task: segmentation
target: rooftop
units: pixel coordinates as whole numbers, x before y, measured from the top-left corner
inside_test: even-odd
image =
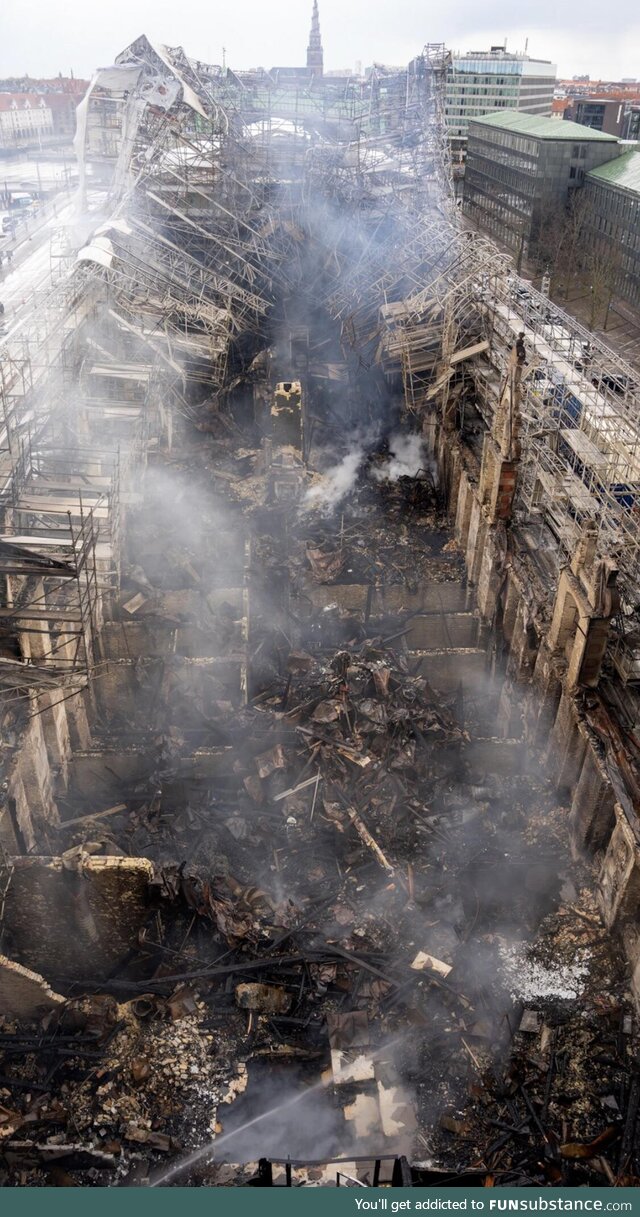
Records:
[[[617,142],[617,137],[570,121],[559,122],[551,118],[531,115],[515,110],[506,109],[493,111],[481,117],[473,118],[470,122],[514,131],[514,133],[532,137],[536,139],[590,141],[596,140],[600,141]]]
[[[503,48],[493,47],[487,50],[469,51],[463,53],[459,52],[454,52],[452,56],[454,60],[465,59],[490,59],[502,61],[534,62],[551,64],[550,60],[543,59],[520,52],[510,52]]]
[[[7,111],[13,109],[18,109],[22,110],[29,109],[42,108],[47,105],[47,101],[43,95],[33,93],[9,92],[0,92],[0,111]]]
[[[595,102],[598,103],[611,106],[619,105],[620,103],[619,99],[595,94],[590,94],[566,99],[573,104],[587,104]]]
[[[624,190],[640,193],[640,149],[636,149],[630,151],[590,172],[587,177],[602,181]]]

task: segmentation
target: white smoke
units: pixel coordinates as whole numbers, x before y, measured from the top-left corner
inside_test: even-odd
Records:
[[[304,500],[305,505],[328,513],[337,507],[353,488],[368,451],[376,444],[378,437],[374,430],[358,435],[358,441],[338,463],[324,472],[319,480],[308,490]],[[396,432],[388,441],[390,457],[369,472],[377,482],[389,481],[393,482],[402,477],[416,477],[426,466],[423,438],[417,433]]]
[[[325,472],[319,482],[309,488],[304,501],[306,505],[328,512],[334,509],[351,490],[355,485],[359,470],[363,462],[365,454],[364,447],[359,445],[348,452],[339,463]]]
[[[372,470],[372,475],[376,481],[395,481],[402,477],[415,477],[425,466],[424,446],[422,437],[416,433],[397,433],[389,438],[390,458],[381,465]]]

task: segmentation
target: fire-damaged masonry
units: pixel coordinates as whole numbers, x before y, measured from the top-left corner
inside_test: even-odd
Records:
[[[638,1183],[639,827],[640,630],[638,390],[632,371],[518,277],[487,239],[462,228],[450,186],[441,103],[446,51],[430,45],[401,72],[376,69],[364,84],[291,69],[234,74],[140,38],[95,78],[79,110],[78,157],[103,182],[99,212],[95,187],[48,295],[2,347],[2,739],[0,1033],[0,1180],[7,1185],[583,1184]]]

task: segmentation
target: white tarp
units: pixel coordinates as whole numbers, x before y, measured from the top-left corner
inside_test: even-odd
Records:
[[[86,207],[86,169],[85,158],[88,112],[91,95],[97,86],[112,92],[122,93],[135,87],[142,70],[141,65],[126,64],[98,69],[91,81],[88,89],[76,109],[76,130],[73,141],[73,145],[79,169],[79,187],[78,191],[79,209],[83,211]]]
[[[81,249],[77,255],[76,262],[92,262],[106,269],[110,269],[113,263],[114,255],[113,245],[107,237],[101,236],[96,236],[85,246]]]
[[[169,56],[169,49],[165,46],[161,44],[152,44],[149,39],[149,44],[156,54],[175,77],[179,81],[183,91],[183,99],[186,104],[205,119],[209,118],[207,113],[196,94],[184,80],[181,75],[179,69],[174,66]]]

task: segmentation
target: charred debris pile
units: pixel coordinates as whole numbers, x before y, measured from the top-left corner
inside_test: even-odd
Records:
[[[180,457],[158,458],[148,472],[145,509],[131,523],[122,593],[111,626],[128,638],[120,664],[135,680],[126,697],[104,694],[98,736],[107,750],[126,740],[145,754],[144,778],[106,778],[95,817],[72,784],[51,851],[59,860],[6,873],[3,948],[32,994],[30,1017],[4,1019],[0,1040],[0,1162],[5,1183],[148,1183],[159,1167],[217,1139],[219,1161],[264,1157],[259,1124],[251,1142],[224,1136],[238,1095],[269,1124],[269,1094],[282,1094],[282,1071],[296,1071],[291,1093],[318,1085],[333,1115],[321,1152],[309,1137],[306,1156],[349,1158],[351,1171],[370,1184],[376,1169],[362,1155],[407,1155],[413,1183],[600,1183],[635,1179],[639,1083],[623,980],[611,980],[611,947],[594,911],[588,873],[570,883],[562,814],[520,743],[492,739],[495,692],[489,679],[469,690],[460,679],[429,679],[429,631],[446,630],[445,613],[428,607],[454,595],[466,606],[461,558],[445,529],[429,472],[384,481],[371,473],[389,458],[384,446],[358,463],[350,492],[328,513],[304,491],[297,507],[273,504],[253,439],[214,421],[212,438],[186,433]],[[40,907],[28,882],[63,886],[62,931],[75,937],[70,955],[41,922],[38,947],[18,932],[16,906],[28,891],[36,924]],[[265,1170],[213,1167],[207,1154],[175,1181],[260,1182]],[[103,960],[99,937],[113,930],[125,907],[129,922],[113,958]],[[174,649],[134,655],[126,649],[170,629]],[[278,1072],[252,1107],[258,1068]],[[249,489],[223,475],[240,460]],[[124,904],[114,912],[102,859]],[[202,636],[214,637],[219,656],[203,651]],[[293,1142],[294,1106],[280,1157]],[[456,675],[456,647],[449,638],[451,672]]]
[[[0,866],[0,1182],[13,1185],[178,1182],[269,1182],[273,1158],[343,1159],[345,1177],[375,1184],[381,1159],[393,1159],[400,1182],[637,1182],[638,1065],[623,971],[597,916],[591,874],[569,860],[566,822],[534,741],[497,736],[502,681],[500,641],[480,620],[418,430],[449,390],[448,408],[465,410],[466,361],[487,350],[492,335],[472,284],[480,274],[506,278],[508,266],[492,245],[462,228],[442,154],[439,99],[448,61],[445,48],[430,46],[401,73],[377,67],[368,82],[278,82],[268,74],[223,71],[141,37],[93,81],[83,142],[86,158],[113,149],[112,218],[91,236],[58,300],[82,302],[83,317],[68,350],[74,412],[63,428],[65,481],[105,480],[87,437],[105,450],[131,448],[125,492],[113,492],[113,581],[93,603],[96,621],[81,710],[65,725],[45,683],[24,775],[41,794],[31,849]],[[311,1170],[302,1181],[335,1182],[336,1168]],[[22,426],[30,429],[32,397],[21,390]],[[48,616],[36,594],[34,622]]]

